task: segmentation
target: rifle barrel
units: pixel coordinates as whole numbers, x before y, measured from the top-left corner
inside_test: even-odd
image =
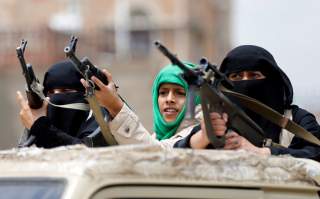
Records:
[[[189,77],[193,78],[197,78],[197,74],[191,69],[186,66],[178,59],[176,55],[172,54],[167,48],[158,41],[155,41],[154,43],[157,48],[172,62],[172,64],[177,66],[182,70],[184,71],[186,76]]]

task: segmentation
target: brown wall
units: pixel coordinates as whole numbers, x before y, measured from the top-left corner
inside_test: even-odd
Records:
[[[163,65],[169,63],[153,46],[153,40],[160,40],[165,44],[182,59],[197,63],[202,56],[207,56],[213,63],[219,63],[229,46],[229,1],[211,0],[154,0],[150,1],[140,0],[28,0],[22,1],[14,0],[1,0],[0,5],[0,90],[2,101],[1,105],[0,124],[2,132],[0,144],[0,148],[14,147],[22,128],[18,116],[18,108],[15,101],[15,91],[23,88],[23,80],[15,53],[16,48],[21,38],[27,39],[29,43],[26,52],[27,61],[32,63],[36,72],[42,81],[42,75],[49,65],[65,57],[63,49],[68,42],[71,34],[79,36],[77,53],[81,57],[87,55],[98,67],[107,67],[112,73],[115,81],[120,87],[119,91],[138,114],[148,130],[152,130],[151,88],[153,79]],[[76,31],[60,31],[50,28],[50,21],[55,14],[65,12],[76,8],[83,20],[82,30]],[[124,27],[129,31],[130,39],[127,52],[121,50],[123,46],[117,47],[117,32],[115,28],[126,15],[130,16],[130,12],[138,18],[128,17]],[[141,13],[146,13],[142,21],[137,20]],[[125,11],[123,5],[127,5],[129,9]]]

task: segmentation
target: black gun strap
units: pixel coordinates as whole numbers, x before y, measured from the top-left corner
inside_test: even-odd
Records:
[[[260,115],[268,120],[284,129],[288,130],[289,131],[295,135],[309,142],[317,145],[320,146],[320,142],[319,139],[309,132],[288,118],[280,114],[271,108],[264,104],[252,98],[242,94],[228,90],[229,89],[222,88],[221,90],[224,94],[232,96],[237,98],[242,105]]]

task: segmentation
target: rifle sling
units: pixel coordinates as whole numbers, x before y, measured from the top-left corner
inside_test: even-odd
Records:
[[[289,131],[295,135],[309,142],[317,145],[320,146],[320,142],[319,139],[309,132],[288,118],[280,114],[264,104],[252,98],[245,95],[222,88],[221,90],[224,94],[236,97],[242,105],[260,115],[264,117],[271,122]]]
[[[92,92],[88,92],[87,96],[87,100],[95,118],[95,119],[99,125],[104,138],[108,145],[117,145],[117,143],[115,139],[111,133],[110,129],[107,123],[107,121],[105,121],[100,107],[98,104],[96,99]]]

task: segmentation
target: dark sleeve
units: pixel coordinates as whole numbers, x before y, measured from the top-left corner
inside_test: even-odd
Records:
[[[191,148],[190,144],[190,140],[192,136],[193,135],[198,132],[201,128],[201,127],[202,126],[198,125],[194,127],[191,131],[189,135],[182,139],[176,142],[173,147],[176,148]]]
[[[306,141],[296,136],[295,135],[291,143],[288,148],[280,148],[270,147],[272,155],[287,154],[289,154],[295,157],[304,158],[314,159],[315,160],[320,161],[320,147]],[[292,109],[293,121],[295,122],[308,131],[314,135],[319,139],[320,137],[320,127],[314,115],[307,111],[296,106]]]
[[[79,137],[81,138],[81,142],[89,147],[103,147],[108,146],[108,144],[105,140],[100,128],[94,117],[93,116],[88,119],[80,129],[78,136]]]
[[[39,118],[38,118],[32,126],[30,130],[30,134],[36,136],[36,143],[35,141],[36,146],[40,147],[49,148],[60,146],[77,144],[81,144],[82,142],[81,138],[85,137],[86,133],[82,134],[77,137],[74,137],[61,130],[57,128],[53,125],[52,124],[48,117],[44,116]]]

